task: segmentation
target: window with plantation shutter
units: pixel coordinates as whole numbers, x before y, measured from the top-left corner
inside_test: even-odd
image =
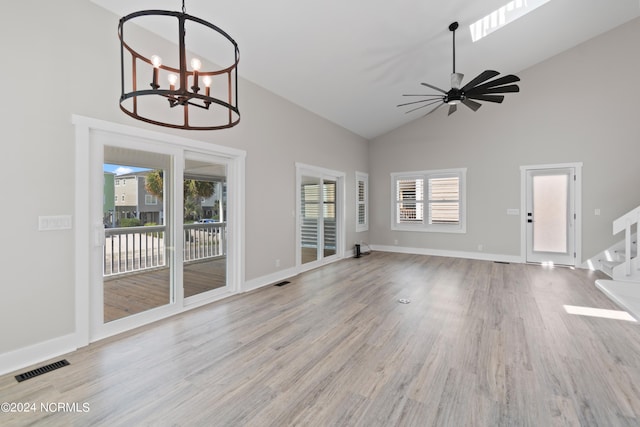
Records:
[[[391,174],[393,192],[392,207],[393,211],[391,229],[396,230],[428,231],[462,233],[466,232],[465,197],[465,185],[466,169],[449,169],[445,170],[424,171]]]
[[[301,197],[302,203],[302,214],[303,218],[307,218],[316,219],[320,217],[319,213],[320,199],[320,186],[317,184],[307,184],[302,186],[302,193]]]
[[[429,212],[429,224],[459,224],[460,220],[460,214],[459,210],[460,206],[459,197],[460,191],[460,180],[458,176],[452,177],[435,178],[429,179],[429,190],[428,194]]]
[[[356,172],[356,232],[367,231],[368,229],[368,173]]]
[[[399,224],[406,224],[423,223],[424,217],[424,178],[406,178],[396,180],[396,217]]]

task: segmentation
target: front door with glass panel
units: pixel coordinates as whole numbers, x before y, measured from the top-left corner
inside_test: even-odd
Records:
[[[536,263],[549,263],[563,265],[575,265],[575,174],[575,168],[565,168],[531,169],[526,171],[526,210],[525,214],[526,226],[526,261]]]

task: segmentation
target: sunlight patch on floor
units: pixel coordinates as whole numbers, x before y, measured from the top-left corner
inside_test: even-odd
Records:
[[[586,316],[603,318],[636,322],[636,321],[628,312],[619,310],[597,309],[599,308],[577,306],[567,305],[563,305],[565,311],[570,314]]]

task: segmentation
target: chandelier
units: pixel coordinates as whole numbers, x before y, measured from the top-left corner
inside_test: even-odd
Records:
[[[223,30],[204,20],[186,13],[183,0],[181,12],[160,10],[147,10],[135,12],[121,18],[118,27],[121,51],[121,86],[120,109],[135,119],[165,127],[192,130],[213,130],[234,127],[239,121],[237,68],[239,60],[239,50],[236,42]],[[141,28],[150,28],[168,40],[152,41]]]

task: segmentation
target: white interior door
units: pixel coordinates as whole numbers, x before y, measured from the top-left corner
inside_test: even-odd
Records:
[[[526,231],[526,261],[533,263],[545,263],[574,266],[576,262],[576,204],[575,200],[576,172],[574,167],[558,168],[530,169],[526,170],[526,207],[525,211]]]

